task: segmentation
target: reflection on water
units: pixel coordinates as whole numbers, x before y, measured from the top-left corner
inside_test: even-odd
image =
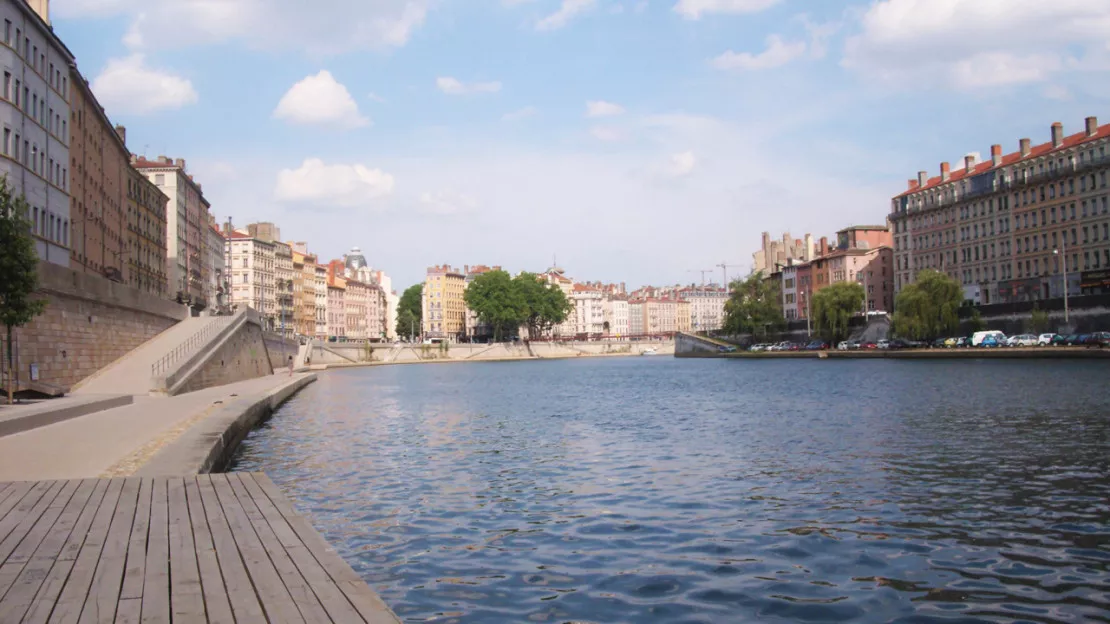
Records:
[[[668,357],[491,364],[407,366],[329,372],[287,404],[243,445],[235,470],[265,470],[405,621],[471,622],[969,621],[1110,622],[1110,400],[1105,383],[1110,367],[1101,363],[672,360]]]

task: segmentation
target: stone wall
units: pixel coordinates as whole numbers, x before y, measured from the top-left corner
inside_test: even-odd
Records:
[[[255,322],[246,322],[224,340],[208,358],[198,371],[191,373],[186,381],[173,389],[173,394],[181,394],[212,387],[260,377],[271,374],[273,370],[261,327]]]
[[[288,359],[291,355],[296,361],[300,346],[298,340],[288,339],[268,332],[264,336],[264,342],[269,355],[270,363],[273,370],[276,370],[288,367]]]
[[[106,366],[185,318],[187,313],[184,307],[98,276],[81,274],[68,268],[46,263],[39,263],[39,297],[47,302],[46,311],[27,325],[13,331],[18,351],[17,373],[23,389],[31,379],[31,365],[37,366],[40,383],[67,389]]]

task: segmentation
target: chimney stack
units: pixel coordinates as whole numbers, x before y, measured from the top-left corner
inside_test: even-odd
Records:
[[[918,184],[920,188],[926,186],[928,179],[928,175],[927,171],[918,171]]]
[[[947,182],[950,178],[950,166],[949,162],[942,162],[940,165],[941,174],[942,182]]]
[[[1002,146],[997,144],[991,147],[992,164],[995,168],[1002,164]]]
[[[185,159],[181,158],[177,158],[175,161],[175,165],[183,171],[186,169],[186,163]]]
[[[1062,146],[1063,142],[1063,125],[1059,121],[1052,124],[1051,130],[1053,147],[1058,148]]]
[[[1086,117],[1086,134],[1088,137],[1092,137],[1097,134],[1098,130],[1098,124],[1097,117]]]
[[[1022,157],[1026,157],[1030,155],[1031,151],[1031,142],[1029,138],[1024,138],[1020,140],[1020,152]]]
[[[120,139],[126,147],[126,130],[125,126],[121,125],[116,125],[115,130]]]
[[[965,171],[970,174],[976,164],[977,159],[975,155],[969,155],[971,154],[965,156],[964,161]]]

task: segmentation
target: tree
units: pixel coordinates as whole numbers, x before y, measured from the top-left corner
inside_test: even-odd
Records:
[[[493,329],[495,341],[501,341],[505,336],[514,334],[527,318],[528,310],[519,284],[514,282],[510,275],[505,271],[495,270],[478,275],[467,287],[464,297],[467,307],[475,312],[481,322],[487,324]]]
[[[731,286],[731,291],[725,305],[725,314],[724,329],[731,335],[749,333],[757,337],[762,337],[785,326],[785,320],[782,313],[780,291],[777,283],[767,280],[761,271],[750,274],[746,279],[734,281]]]
[[[945,274],[932,270],[924,270],[918,274],[916,282],[905,286],[895,300],[895,312],[892,318],[892,330],[899,336],[916,340],[932,340],[954,333],[958,327],[958,311],[963,299],[961,287],[956,281]]]
[[[1031,331],[1038,334],[1047,332],[1050,326],[1050,318],[1048,312],[1035,306],[1031,313],[1031,317],[1029,320],[1028,325]]]
[[[854,282],[838,282],[820,290],[812,296],[811,305],[814,324],[817,328],[818,333],[833,345],[847,338],[849,334],[849,324],[852,317],[860,312],[865,298],[864,288],[861,284]]]
[[[31,298],[37,286],[37,266],[38,260],[28,218],[28,205],[24,196],[15,196],[5,177],[0,178],[0,321],[6,328],[6,353],[8,365],[8,403],[13,403],[14,385],[14,374],[12,342],[13,328],[25,325],[45,310],[46,301]]]
[[[396,333],[410,341],[420,334],[422,322],[422,295],[423,283],[412,285],[403,292],[398,304],[396,327]]]
[[[556,285],[545,282],[537,274],[522,272],[513,279],[524,304],[526,313],[524,319],[530,338],[534,339],[549,331],[556,325],[565,321],[572,308],[564,293]]]
[[[983,331],[986,329],[986,323],[984,322],[978,309],[974,309],[969,322],[969,326],[972,333]]]

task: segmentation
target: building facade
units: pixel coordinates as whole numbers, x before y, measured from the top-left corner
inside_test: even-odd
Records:
[[[603,323],[608,323],[608,329],[607,336],[615,338],[625,338],[631,333],[629,303],[627,297],[620,295],[610,295],[603,301]]]
[[[1066,137],[1062,123],[1051,124],[1049,142],[1034,146],[1029,138],[1021,139],[1015,152],[1004,155],[1001,145],[992,145],[990,161],[978,162],[974,156],[966,157],[962,167],[954,169],[947,163],[941,163],[939,176],[931,177],[924,170],[908,183],[908,190],[892,199],[890,220],[894,229],[894,292],[914,282],[920,270],[933,269],[947,274],[961,283],[966,301],[976,304],[1005,303],[1062,297],[1066,288],[1069,295],[1107,291],[1096,274],[1110,263],[1110,213],[1107,171],[1110,166],[1110,125],[1099,126],[1096,117],[1088,117],[1082,131]]]
[[[464,335],[466,307],[464,299],[465,287],[465,274],[447,265],[437,266],[427,268],[426,278],[422,296],[422,330],[426,338],[453,341]]]
[[[346,324],[347,316],[345,306],[346,282],[345,278],[329,274],[327,285],[326,318],[327,322],[326,329],[326,341],[346,342]]]
[[[598,338],[605,334],[605,321],[603,293],[598,288],[583,284],[574,284],[572,288],[571,299],[573,306],[572,313],[575,327],[573,336],[587,339]]]
[[[128,284],[134,288],[163,298],[168,296],[168,277],[166,271],[166,210],[169,199],[160,189],[128,164],[127,170],[127,208],[126,221]],[[221,256],[223,237],[219,236]]]
[[[367,324],[368,320],[367,305],[370,287],[365,283],[352,279],[347,279],[345,294],[345,312],[346,316],[345,327],[348,341],[363,342],[367,341]]]
[[[776,271],[776,265],[786,265],[792,261],[807,262],[813,259],[816,255],[815,244],[813,236],[807,233],[803,239],[793,239],[789,233],[784,233],[780,241],[772,240],[768,232],[763,232],[761,249],[753,254],[753,272],[761,272],[768,274]]]
[[[276,311],[274,330],[289,338],[294,337],[296,326],[294,315],[295,304],[293,260],[290,244],[275,239],[272,243],[274,251],[274,295]]]
[[[223,311],[230,305],[229,289],[230,285],[227,270],[226,240],[215,221],[210,215],[210,222],[206,232],[207,238],[206,251],[209,270],[209,276],[206,288],[206,298],[212,308]]]
[[[707,286],[693,287],[681,290],[679,296],[690,303],[690,326],[689,331],[699,332],[704,331],[716,331],[723,327],[725,303],[729,296],[724,289],[711,284]]]
[[[44,4],[39,7],[41,14],[21,0],[3,0],[0,4],[0,18],[4,19],[3,44],[0,48],[0,62],[5,67],[0,118],[3,129],[3,142],[0,146],[0,175],[6,176],[11,190],[26,197],[36,250],[40,259],[64,266],[71,266],[73,221],[87,217],[73,212],[70,192],[72,171],[70,148],[73,119],[70,103],[76,89],[71,89],[70,69],[75,58],[53,33]]]
[[[327,340],[328,336],[328,281],[327,268],[324,264],[317,263],[315,266],[314,287],[316,316],[315,321],[315,337],[319,340]]]
[[[273,243],[254,238],[242,230],[233,230],[227,240],[228,257],[231,263],[227,270],[231,278],[230,306],[239,308],[249,307],[259,312],[262,317],[264,326],[267,330],[273,330],[276,317],[275,276],[275,251]]]

